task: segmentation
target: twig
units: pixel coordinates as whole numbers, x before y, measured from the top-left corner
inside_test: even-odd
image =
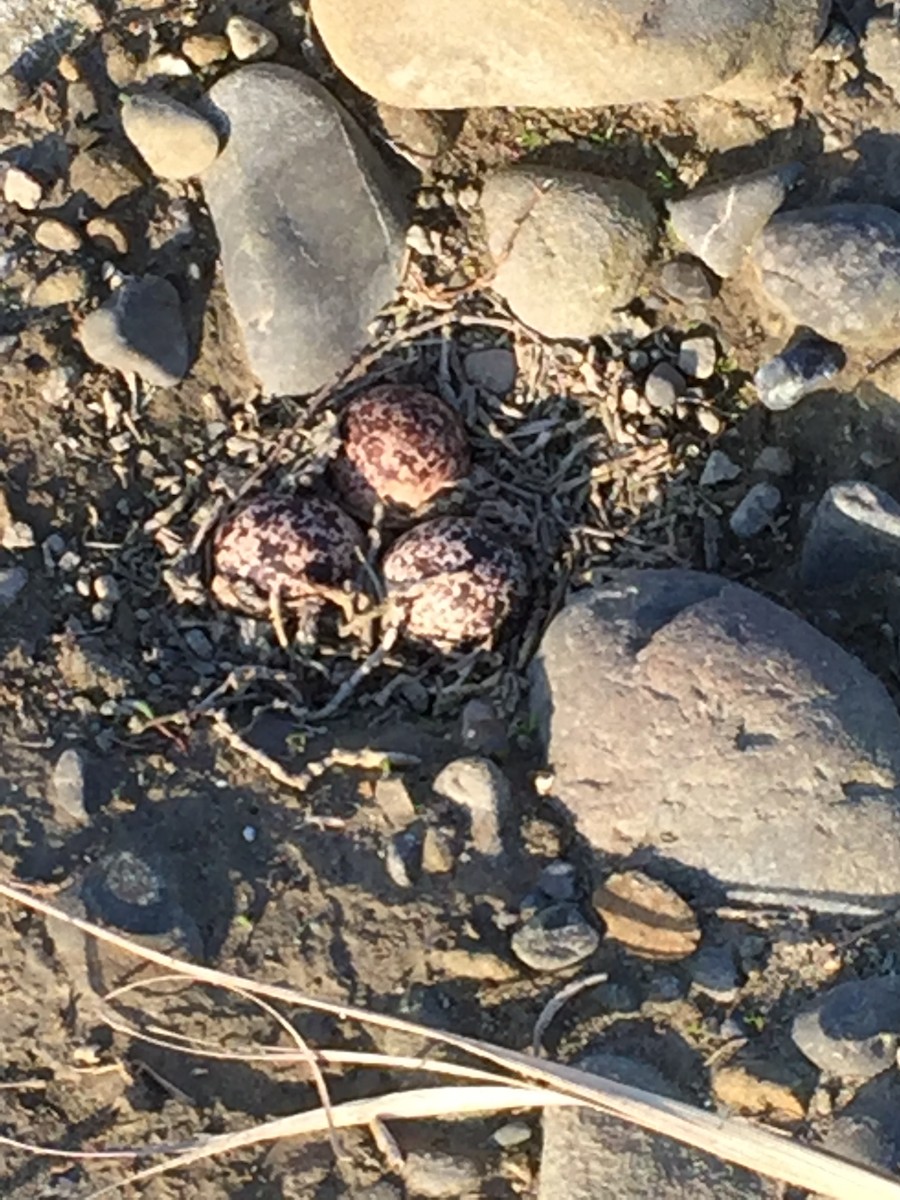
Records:
[[[396,643],[400,632],[396,626],[386,630],[379,645],[373,650],[352,674],[338,689],[334,696],[323,706],[310,714],[310,720],[321,721],[334,715],[353,694],[368,675],[379,668]]]
[[[534,1026],[532,1041],[532,1053],[539,1058],[543,1052],[543,1036],[550,1024],[567,1003],[571,999],[582,991],[607,981],[608,977],[607,973],[600,973],[571,981],[550,999],[542,1010]]]

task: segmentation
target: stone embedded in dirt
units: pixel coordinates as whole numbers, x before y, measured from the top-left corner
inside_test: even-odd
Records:
[[[196,67],[203,68],[225,60],[229,55],[231,48],[228,38],[223,35],[211,34],[195,34],[185,38],[181,44],[181,49],[186,59]]]
[[[106,217],[98,216],[87,222],[85,230],[89,238],[96,243],[101,251],[106,254],[111,253],[123,255],[128,251],[129,245],[127,237],[120,225]]]
[[[752,465],[752,471],[783,478],[792,475],[794,468],[794,461],[792,456],[786,448],[774,445],[765,447],[758,454]]]
[[[537,1200],[597,1200],[598,1196],[622,1200],[658,1200],[675,1196],[691,1200],[774,1200],[783,1193],[781,1187],[702,1152],[610,1116],[585,1109],[546,1108],[543,1118],[543,1146]],[[687,1100],[663,1074],[648,1063],[608,1052],[586,1054],[575,1066],[590,1073],[670,1099]]]
[[[638,871],[627,871],[612,875],[594,890],[593,905],[605,924],[608,938],[619,943],[632,953],[648,959],[671,960],[686,958],[696,950],[701,935],[695,914],[689,905],[671,887]]]
[[[511,787],[503,772],[490,760],[478,757],[468,757],[455,760],[443,768],[434,781],[433,788],[435,794],[464,808],[471,814],[471,838],[477,852],[494,858],[503,852],[502,826],[512,807]]]
[[[664,264],[660,272],[660,283],[664,291],[672,298],[685,304],[704,303],[712,299],[716,291],[716,287],[707,270],[700,261],[683,255]]]
[[[102,145],[80,151],[72,161],[69,171],[69,181],[72,192],[76,194],[82,193],[102,209],[106,209],[141,186],[141,181],[136,174],[117,159],[111,149]]]
[[[577,895],[577,877],[575,867],[570,863],[560,860],[548,864],[542,871],[536,885],[544,895],[553,900],[560,901],[573,901]]]
[[[40,182],[24,170],[17,167],[9,167],[5,174],[3,185],[4,198],[7,202],[15,205],[21,209],[29,211],[37,208],[41,201],[43,190]]]
[[[747,1064],[731,1063],[718,1067],[712,1072],[711,1089],[716,1100],[736,1112],[777,1122],[802,1122],[806,1116],[806,1106],[789,1082],[780,1079],[770,1078],[750,1068]],[[762,1070],[766,1070],[766,1064],[759,1064]]]
[[[125,134],[155,175],[164,179],[182,180],[200,175],[214,162],[219,152],[219,136],[210,122],[198,112],[162,93],[143,93],[123,98],[121,110],[121,120]]]
[[[491,1140],[502,1149],[513,1149],[526,1144],[533,1138],[533,1132],[532,1127],[523,1120],[507,1122],[494,1131],[491,1136]]]
[[[390,838],[385,847],[385,865],[387,873],[396,886],[405,889],[411,888],[420,876],[422,863],[422,842],[418,830],[403,830]]]
[[[78,303],[86,297],[88,289],[88,282],[85,272],[79,267],[71,266],[62,268],[47,275],[36,284],[29,296],[29,302],[33,307],[44,309],[62,305]]]
[[[837,1115],[832,1126],[824,1132],[823,1145],[825,1149],[843,1158],[889,1172],[896,1172],[900,1164],[900,1074],[895,1070],[889,1070],[860,1087],[852,1099]]]
[[[65,823],[85,824],[90,820],[84,805],[85,786],[83,757],[75,748],[68,748],[62,752],[54,766],[50,781],[49,797],[58,818]]]
[[[397,829],[402,829],[415,819],[416,813],[414,804],[405,781],[399,776],[378,779],[374,786],[374,801],[390,827]]]
[[[600,936],[596,929],[588,923],[577,907],[568,903],[559,903],[538,910],[514,931],[511,938],[512,951],[521,962],[535,970],[544,971],[562,970],[575,965],[593,954],[600,942]]]
[[[718,348],[715,340],[712,336],[703,335],[684,338],[679,348],[678,367],[682,374],[690,378],[701,381],[709,379],[714,375],[718,358]]]
[[[514,351],[499,347],[472,350],[466,354],[464,361],[465,370],[469,381],[497,395],[505,395],[511,391],[515,384],[517,373],[517,361]]]
[[[186,375],[189,365],[189,350],[179,294],[168,281],[156,275],[129,278],[102,306],[86,317],[81,326],[79,336],[86,354],[101,365],[126,373],[136,373],[147,383],[163,387],[173,386]]]
[[[61,221],[54,219],[48,219],[40,222],[34,233],[35,242],[42,247],[52,252],[63,253],[70,253],[79,249],[82,242],[81,236],[78,231]]]
[[[713,575],[681,570],[634,570],[576,596],[551,622],[533,668],[532,707],[555,775],[554,796],[590,846],[603,853],[627,854],[640,847],[660,847],[654,874],[678,882],[684,869],[705,873],[708,888],[755,904],[786,903],[824,911],[873,912],[900,891],[900,718],[884,687],[855,659],[799,617],[743,587]]]
[[[657,232],[657,215],[646,195],[631,183],[580,172],[537,167],[513,167],[488,177],[481,196],[489,248],[497,268],[492,284],[521,321],[549,338],[589,338],[606,330],[613,310],[632,300],[654,248]]]
[[[739,973],[732,947],[728,945],[703,945],[688,963],[693,987],[718,1002],[726,1003],[734,999],[740,985]]]
[[[800,167],[796,164],[788,164],[698,189],[679,200],[670,201],[668,206],[671,225],[676,237],[695,255],[720,276],[729,278],[739,270],[751,245],[783,202],[789,189],[799,179]]]
[[[644,396],[653,409],[663,412],[672,411],[678,398],[684,394],[686,387],[685,379],[676,368],[665,362],[661,362],[652,369],[644,382]]]
[[[456,857],[451,836],[444,830],[430,827],[425,830],[422,848],[422,870],[429,874],[445,874],[453,870],[456,862]]]
[[[900,976],[885,976],[845,982],[827,990],[795,1018],[792,1029],[793,1040],[802,1053],[826,1074],[845,1078],[868,1079],[894,1066],[900,1041]]]
[[[269,58],[277,52],[279,45],[278,39],[275,34],[257,22],[242,15],[235,15],[229,18],[226,27],[226,35],[232,52],[237,59],[244,62]]]
[[[859,481],[846,481],[832,486],[820,500],[803,544],[800,573],[804,586],[814,589],[846,585],[886,571],[900,572],[900,504],[890,495],[874,485]]]
[[[526,6],[514,0],[430,0],[426,13],[417,0],[312,0],[312,19],[336,65],[363,91],[387,103],[410,108],[459,109],[490,106],[587,107],[671,99],[722,89],[729,95],[751,95],[798,70],[821,36],[827,4],[822,0],[712,0],[687,8],[670,0],[656,6],[650,20],[645,5],[628,0],[534,0]]]
[[[449,144],[448,131],[440,115],[436,113],[382,104],[377,104],[377,115],[394,149],[418,168],[426,167],[445,150]]]
[[[204,190],[220,242],[227,292],[242,330],[250,363],[268,394],[310,393],[336,376],[367,341],[367,325],[395,292],[403,255],[402,202],[397,186],[355,122],[319,83],[290,68],[264,65],[243,68],[218,81],[208,95],[230,124],[228,144],[204,178]]]
[[[24,567],[16,567],[0,568],[0,612],[11,606],[16,600],[28,583],[28,574]]]
[[[488,755],[502,759],[509,752],[509,737],[508,722],[501,716],[491,702],[481,697],[476,697],[466,702],[460,720],[460,732],[462,744],[469,753],[477,755]]]
[[[900,41],[898,41],[896,23],[889,15],[880,19],[872,18],[867,22],[863,47],[866,67],[872,74],[878,76],[886,86],[896,93],[900,90]]]
[[[735,536],[743,540],[754,537],[771,527],[774,518],[782,504],[782,494],[776,486],[769,482],[760,482],[752,486],[729,517],[729,525]]]
[[[710,487],[725,483],[732,482],[741,475],[741,467],[735,463],[722,451],[714,449],[709,454],[699,481],[701,486]]]
[[[764,294],[794,325],[805,326],[838,343],[894,346],[900,314],[900,213],[881,205],[847,203],[801,209],[775,215],[752,246],[751,255]]]
[[[408,1193],[426,1200],[455,1200],[468,1194],[474,1194],[479,1191],[482,1181],[481,1173],[477,1165],[471,1160],[434,1151],[413,1151],[406,1158],[403,1174]]]
[[[846,363],[846,355],[840,346],[806,329],[798,333],[781,352],[760,366],[754,375],[753,381],[762,404],[771,411],[783,411],[792,407],[806,395],[822,388],[842,370]]]

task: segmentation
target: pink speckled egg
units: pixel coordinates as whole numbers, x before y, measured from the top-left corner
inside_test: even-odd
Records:
[[[214,536],[211,592],[222,605],[250,616],[267,617],[272,613],[274,596],[285,613],[322,597],[322,590],[338,589],[354,579],[364,538],[356,524],[336,503],[313,495],[291,497],[261,496],[248,502],[221,525]]]
[[[341,427],[342,445],[332,470],[335,485],[342,498],[354,512],[369,518],[377,501],[384,505],[386,517],[393,522],[420,509],[442,491],[462,480],[468,474],[470,457],[464,426],[458,414],[438,396],[415,387],[392,384],[375,387],[354,398],[344,410]]]
[[[491,644],[517,602],[526,594],[527,575],[524,563],[517,552],[478,523],[468,518],[442,517],[418,525],[398,539],[384,558],[383,571],[389,602],[406,638],[443,652],[468,645]]]

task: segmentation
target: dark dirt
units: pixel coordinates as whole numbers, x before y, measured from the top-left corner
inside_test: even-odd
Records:
[[[808,172],[791,204],[840,196],[897,203],[900,116],[889,90],[868,75],[858,47],[840,62],[817,54],[805,72],[757,107],[708,100],[598,112],[478,111],[441,118],[444,150],[411,174],[414,219],[434,240],[435,254],[413,257],[402,297],[375,332],[367,379],[417,380],[463,397],[484,491],[462,497],[531,536],[536,603],[496,655],[424,674],[421,659],[394,655],[332,718],[304,721],[302,708],[322,706],[359,661],[359,647],[327,646],[319,656],[284,650],[210,606],[177,605],[164,576],[217,500],[234,493],[292,424],[317,434],[302,398],[260,402],[223,294],[214,235],[197,185],[155,185],[119,134],[105,65],[117,46],[140,58],[152,25],[166,47],[178,48],[183,13],[177,4],[163,10],[111,8],[104,32],[71,49],[99,104],[87,122],[67,112],[67,87],[52,64],[17,123],[0,114],[2,152],[44,139],[69,158],[96,140],[141,177],[140,191],[114,205],[131,240],[119,269],[168,275],[187,302],[198,357],[182,386],[146,396],[85,360],[72,333],[86,302],[42,312],[27,308],[28,285],[58,264],[30,240],[34,218],[0,206],[0,245],[17,259],[0,292],[0,333],[14,339],[0,354],[0,471],[11,516],[34,529],[35,548],[0,554],[0,566],[25,565],[29,584],[0,620],[0,870],[66,903],[93,869],[123,850],[153,860],[165,881],[171,928],[150,941],[238,973],[524,1048],[543,1004],[568,977],[535,976],[512,958],[503,919],[533,887],[542,865],[562,855],[577,863],[584,898],[601,869],[531,782],[541,762],[528,719],[521,673],[537,634],[566,587],[597,565],[711,565],[806,612],[898,691],[896,583],[820,607],[794,589],[792,569],[810,507],[830,483],[853,476],[900,494],[898,401],[854,386],[875,364],[854,361],[837,389],[774,417],[755,404],[746,379],[781,332],[738,278],[699,316],[663,299],[651,275],[633,315],[629,349],[669,351],[686,331],[715,330],[723,355],[701,405],[715,420],[627,412],[628,367],[608,366],[610,347],[547,346],[511,321],[490,293],[471,188],[491,166],[524,158],[617,173],[645,186],[658,206],[696,182],[799,157]],[[191,1139],[314,1105],[315,1093],[302,1068],[278,1070],[181,1056],[105,1030],[95,992],[124,971],[31,914],[0,905],[0,1132],[62,1149]],[[610,982],[573,1000],[548,1034],[548,1051],[567,1059],[598,1036],[611,1048],[654,1058],[703,1103],[715,1064],[743,1051],[726,1020],[737,1019],[755,1060],[778,1064],[807,1114],[792,1127],[810,1138],[841,1092],[821,1085],[785,1036],[798,1002],[841,972],[869,974],[897,967],[900,939],[890,923],[848,941],[848,930],[782,914],[717,914],[696,897],[705,939],[735,946],[744,982],[728,1004],[689,994],[684,967],[638,962],[605,943],[582,969],[608,971]],[[262,665],[282,675],[253,677],[228,704],[233,727],[293,771],[337,746],[416,754],[421,763],[403,772],[415,804],[414,827],[446,829],[456,854],[454,870],[399,887],[386,872],[385,849],[394,829],[374,798],[378,771],[332,770],[302,793],[281,784],[192,710],[237,668]],[[337,1164],[326,1144],[291,1144],[233,1155],[142,1186],[151,1200],[284,1200],[354,1196],[393,1173],[366,1133],[346,1134]],[[465,752],[458,715],[469,695],[491,695],[511,733],[506,768],[516,802],[501,863],[478,861],[458,815],[429,787],[441,765]],[[478,1163],[483,1198],[532,1194],[538,1158],[538,1117],[528,1114],[536,1134],[526,1146],[502,1152],[489,1138],[504,1118],[392,1127],[402,1153],[439,1149]],[[147,1006],[183,1033],[232,1048],[271,1044],[279,1035],[265,1015],[230,996],[197,990],[147,998]],[[84,1196],[123,1169],[8,1152],[0,1153],[0,1191],[11,1200]],[[785,446],[796,462],[775,529],[747,544],[730,536],[726,518],[753,478],[750,466],[765,445]],[[301,22],[266,4],[251,12],[283,37],[279,60],[321,73],[382,145],[391,121],[334,75],[313,42],[297,52]],[[517,401],[504,405],[466,387],[460,360],[466,345],[503,344],[519,350]],[[85,757],[87,824],[66,827],[49,799],[52,764],[69,745]],[[296,1024],[312,1042],[398,1052],[399,1039],[302,1013]],[[736,484],[701,494],[696,481],[713,445],[745,468]],[[334,1078],[334,1099],[373,1094],[397,1079],[356,1070]],[[284,482],[322,460],[299,438],[272,462]],[[95,579],[113,576],[121,598],[98,620]],[[89,248],[76,255],[98,295],[105,255]],[[508,440],[545,436],[545,450],[523,466]],[[454,311],[471,321],[416,333],[418,321]],[[197,29],[219,31],[225,19],[215,6],[196,7]],[[563,501],[549,503],[559,467],[574,483]],[[845,5],[848,24],[860,30],[866,5]],[[74,213],[78,204],[59,184],[59,213]],[[189,632],[206,634],[211,654],[197,656]],[[174,504],[161,534],[146,522]]]

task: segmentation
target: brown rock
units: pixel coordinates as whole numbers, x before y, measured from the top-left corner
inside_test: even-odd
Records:
[[[230,52],[230,45],[228,40],[224,35],[210,34],[196,34],[188,37],[183,41],[181,49],[185,57],[196,67],[203,68],[226,59]]]
[[[76,267],[66,267],[44,278],[35,286],[30,299],[31,304],[39,308],[46,308],[77,302],[83,299],[87,293],[87,281],[83,271]]]
[[[88,237],[94,242],[105,252],[113,252],[117,254],[125,254],[128,250],[128,238],[120,226],[109,218],[100,216],[91,219],[85,227]]]
[[[611,876],[595,890],[593,900],[595,908],[606,924],[608,937],[619,942],[636,955],[647,958],[668,960],[681,959],[693,953],[700,941],[700,932],[693,910],[672,888],[637,871],[628,871]]]
[[[451,836],[442,830],[429,827],[424,834],[422,853],[422,866],[424,871],[429,874],[446,874],[453,870],[455,863],[455,857]]]
[[[415,817],[415,808],[407,787],[402,778],[398,777],[377,780],[374,789],[374,800],[389,826],[396,829],[405,828]]]
[[[37,244],[50,251],[64,253],[73,252],[81,246],[81,238],[78,232],[59,220],[48,219],[40,222],[35,231],[34,237]]]
[[[98,147],[93,147],[78,154],[70,167],[70,185],[73,192],[82,192],[92,199],[98,206],[105,209],[141,186],[141,181],[131,170],[112,156],[110,152]]]
[[[765,1117],[777,1121],[802,1121],[806,1114],[805,1105],[788,1083],[761,1077],[742,1064],[730,1064],[715,1071],[712,1080],[712,1090],[717,1101],[742,1114]]]

